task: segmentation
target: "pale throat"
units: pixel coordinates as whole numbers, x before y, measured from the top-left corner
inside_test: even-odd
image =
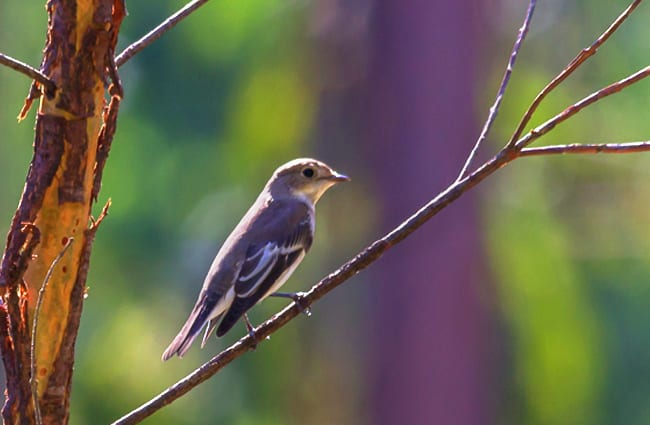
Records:
[[[327,181],[323,180],[297,190],[292,191],[294,195],[300,198],[307,203],[315,205],[321,197],[335,182]]]

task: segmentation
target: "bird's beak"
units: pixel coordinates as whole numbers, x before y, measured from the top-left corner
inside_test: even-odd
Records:
[[[328,179],[335,182],[344,182],[352,180],[347,176],[343,174],[339,173],[335,171],[332,171],[332,174]]]

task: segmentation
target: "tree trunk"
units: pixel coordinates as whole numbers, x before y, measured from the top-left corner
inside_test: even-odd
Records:
[[[68,420],[74,348],[82,307],[92,242],[96,228],[95,222],[91,225],[91,205],[98,191],[101,172],[113,134],[119,96],[113,95],[109,126],[102,128],[107,80],[117,75],[110,72],[120,24],[125,12],[122,0],[52,0],[47,3],[48,30],[42,70],[58,86],[53,94],[35,84],[29,98],[41,96],[35,131],[34,153],[23,194],[11,225],[0,271],[0,283],[4,290],[2,314],[2,354],[7,376],[7,397],[2,413],[5,424],[36,424],[30,379],[31,359],[31,322],[38,293],[50,268],[52,272],[43,296],[35,340],[37,397],[43,424],[66,424]],[[52,268],[55,261],[72,237],[75,241]]]
[[[379,281],[373,284],[372,334],[370,374],[372,424],[449,424],[464,425],[486,423],[488,419],[486,349],[490,336],[485,312],[477,297],[488,283],[482,269],[476,196],[468,194],[424,227],[405,244],[391,251],[373,271]],[[478,34],[475,9],[478,2],[453,2],[445,1],[411,2],[380,1],[376,3],[372,61],[364,102],[367,127],[364,142],[379,193],[384,226],[390,229],[456,177],[477,135],[474,116],[473,83],[476,79],[477,57],[475,49]]]

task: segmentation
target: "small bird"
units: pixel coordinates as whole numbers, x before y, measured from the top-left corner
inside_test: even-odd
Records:
[[[276,293],[298,266],[311,246],[315,228],[315,205],[325,191],[337,183],[350,180],[348,177],[335,171],[327,165],[314,159],[302,158],[288,162],[277,169],[265,186],[255,202],[229,236],[219,251],[210,268],[196,302],[188,318],[178,334],[161,356],[164,362],[175,355],[182,357],[188,350],[194,340],[205,326],[205,331],[201,345],[203,349],[209,336],[216,327],[216,335],[220,337],[230,330],[243,315],[250,334],[253,329],[245,313],[256,304],[270,295],[287,296],[298,300],[296,294]]]

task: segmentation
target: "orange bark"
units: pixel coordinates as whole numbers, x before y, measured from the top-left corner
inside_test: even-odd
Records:
[[[35,423],[29,372],[31,362],[30,329],[37,294],[51,265],[71,237],[76,241],[53,269],[41,306],[35,341],[38,400],[44,424],[67,424],[75,341],[81,313],[91,246],[96,226],[89,227],[92,202],[98,188],[103,162],[107,153],[98,146],[110,146],[106,131],[102,131],[106,86],[110,74],[118,31],[125,12],[122,0],[50,0],[48,4],[48,36],[41,70],[57,85],[54,93],[42,93],[36,124],[34,154],[21,201],[14,217],[0,271],[0,284],[5,291],[2,320],[4,342],[1,346],[8,377],[7,398],[3,412],[4,423]],[[21,231],[24,222],[34,224],[40,235],[40,243],[36,246],[33,259],[21,254],[29,233]],[[21,291],[25,283],[30,291]],[[97,164],[99,150],[102,164]],[[18,269],[25,273],[10,273]],[[115,109],[119,100],[114,98]]]

